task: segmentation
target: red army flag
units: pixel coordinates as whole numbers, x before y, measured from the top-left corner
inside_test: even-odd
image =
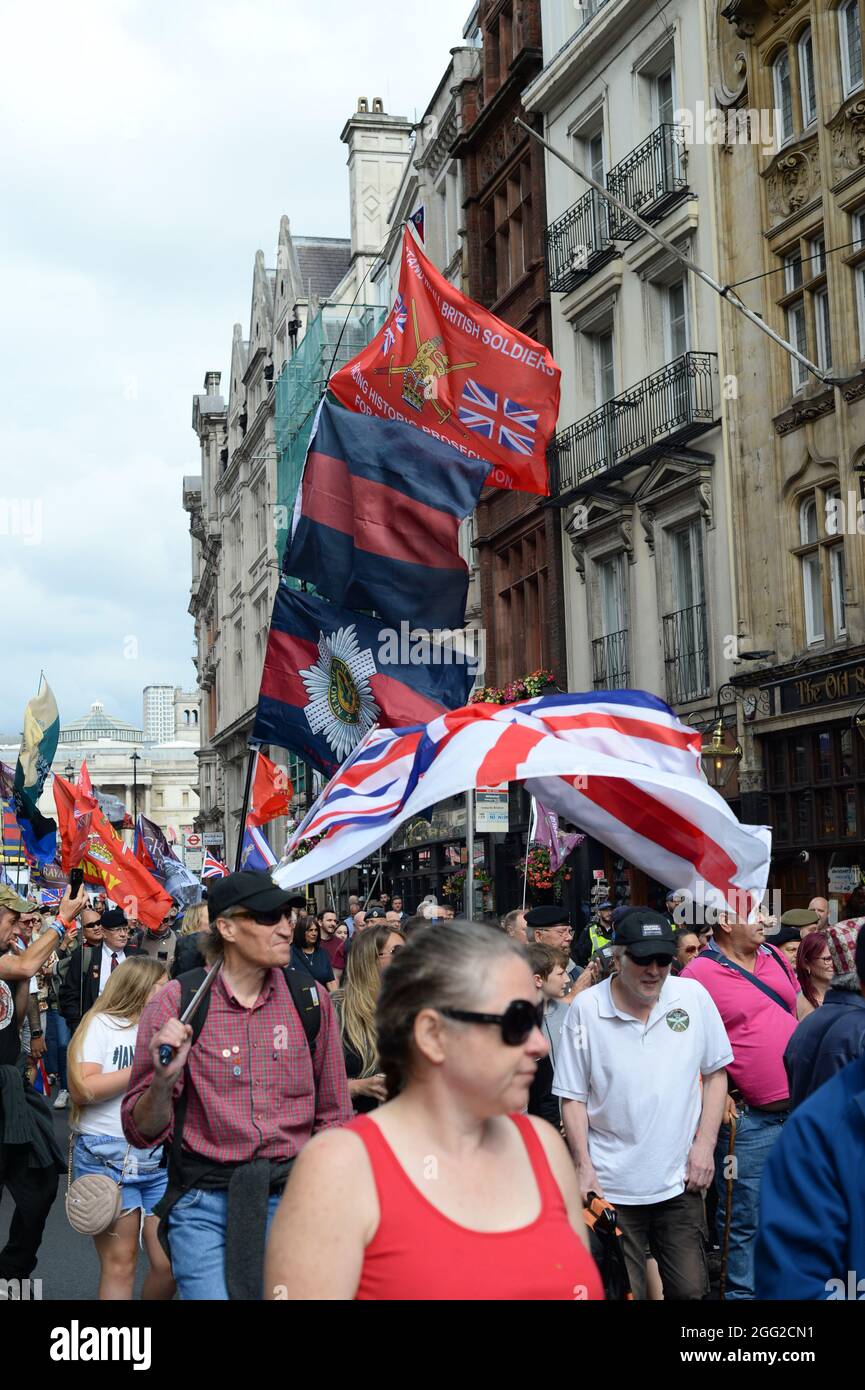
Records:
[[[398,295],[381,330],[365,349],[330,378],[329,389],[344,406],[358,413],[409,422],[467,455],[490,463],[487,485],[547,495],[549,490],[546,452],[557,422],[560,392],[560,370],[545,347],[500,320],[452,286],[429,261],[406,226],[404,233]]]
[[[53,786],[62,848],[62,868],[66,871],[79,866],[83,869],[85,882],[99,885],[110,900],[122,908],[130,919],[136,919],[149,927],[159,926],[173,905],[173,899],[134,855],[111,825],[94,799],[55,773]]]
[[[259,827],[276,818],[290,815],[290,803],[294,793],[293,785],[288,777],[285,769],[274,763],[259,751],[257,756],[250,807],[247,819],[249,825]]]

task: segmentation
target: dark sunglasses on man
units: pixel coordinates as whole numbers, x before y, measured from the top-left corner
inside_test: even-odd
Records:
[[[663,969],[671,966],[673,957],[668,954],[658,954],[636,957],[629,951],[624,952],[632,962],[641,967],[646,967],[653,964]]]
[[[446,1008],[438,1010],[445,1016],[456,1021],[495,1025],[500,1027],[503,1042],[509,1046],[519,1046],[525,1043],[534,1028],[541,1028],[544,1016],[544,1004],[534,1004],[526,1000],[515,1000],[510,1003],[502,1014],[492,1014]]]

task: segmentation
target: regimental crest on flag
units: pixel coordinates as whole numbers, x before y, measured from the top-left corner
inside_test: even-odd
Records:
[[[337,761],[341,762],[377,722],[380,712],[372,693],[369,680],[376,672],[376,664],[371,650],[362,651],[358,643],[354,624],[326,636],[322,631],[319,638],[319,659],[315,665],[299,672],[309,697],[304,713],[312,733],[323,735],[334,752]]]
[[[501,397],[501,406],[499,393],[470,378],[465,384],[459,411],[459,419],[467,428],[489,440],[493,440],[512,451],[528,455],[533,452],[539,417],[538,413],[505,396]]]
[[[389,385],[395,376],[402,376],[401,399],[416,413],[423,414],[425,405],[430,404],[440,423],[445,423],[453,412],[438,402],[439,381],[456,372],[478,366],[476,361],[451,363],[442,337],[439,333],[424,338],[420,330],[415,300],[411,298],[410,303],[415,354],[409,363],[397,364],[392,352],[388,366],[375,369],[379,374],[386,373]],[[392,322],[403,335],[409,314],[403,296],[398,294]],[[397,341],[391,332],[392,346]]]

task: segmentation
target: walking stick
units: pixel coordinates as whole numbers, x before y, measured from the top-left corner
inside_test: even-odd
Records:
[[[730,1138],[727,1157],[728,1161],[728,1173],[726,1181],[725,1226],[723,1238],[721,1268],[719,1286],[719,1299],[724,1302],[726,1285],[730,1235],[732,1214],[733,1188],[733,1163],[735,1152],[737,1116],[733,1115],[730,1121]]]

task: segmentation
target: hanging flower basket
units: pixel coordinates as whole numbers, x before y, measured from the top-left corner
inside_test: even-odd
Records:
[[[510,704],[537,697],[556,687],[555,675],[548,669],[541,668],[501,687],[483,687],[471,694],[470,703]]]
[[[463,869],[449,876],[445,881],[442,887],[442,891],[446,897],[459,901],[464,895],[466,876],[466,870]],[[482,869],[475,868],[474,875],[474,884],[482,888],[484,895],[492,890],[492,882],[488,873]]]
[[[527,856],[518,865],[520,874],[526,876],[528,885],[535,893],[552,892],[556,902],[561,901],[563,884],[571,879],[571,871],[564,865],[553,871],[549,849],[541,846],[531,846]]]

